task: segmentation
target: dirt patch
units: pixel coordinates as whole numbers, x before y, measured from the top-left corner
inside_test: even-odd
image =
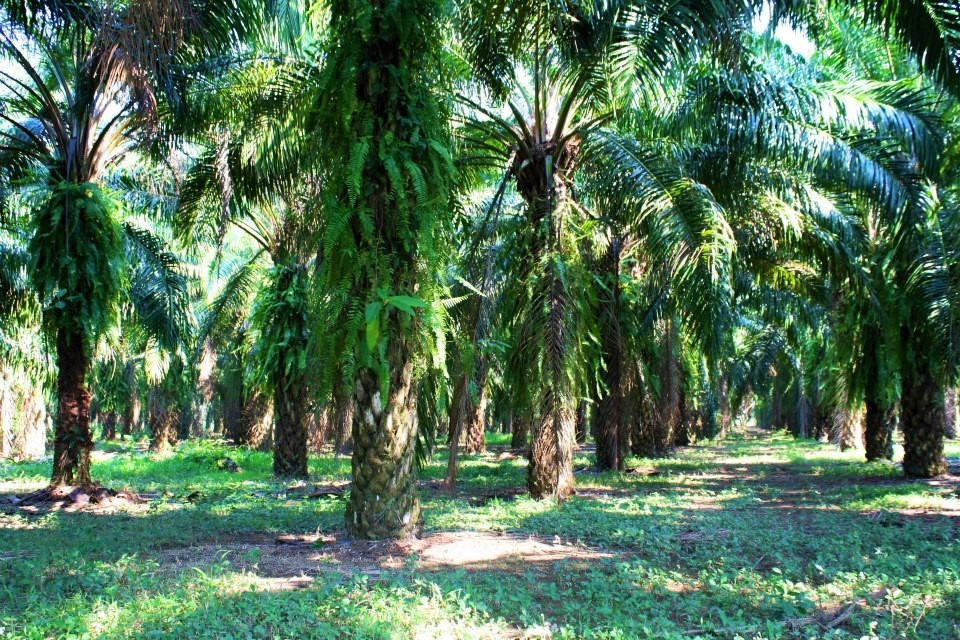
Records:
[[[440,532],[416,539],[396,541],[356,541],[333,535],[269,536],[257,534],[231,540],[170,549],[159,552],[157,558],[163,568],[176,571],[228,563],[231,568],[250,573],[259,589],[281,590],[309,587],[315,577],[337,573],[344,575],[363,575],[373,580],[379,579],[382,574],[407,569],[438,571],[451,568],[524,572],[537,566],[557,562],[586,562],[613,557],[613,553],[536,537],[492,532]]]
[[[0,512],[7,514],[22,513],[30,516],[53,511],[76,512],[80,511],[104,514],[122,512],[141,511],[145,509],[149,500],[129,490],[123,489],[118,491],[97,485],[83,486],[46,487],[23,495],[10,495],[0,496]]]

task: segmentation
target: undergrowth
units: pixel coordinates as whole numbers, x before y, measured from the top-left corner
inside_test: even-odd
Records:
[[[576,457],[578,495],[563,504],[532,501],[523,494],[526,460],[496,450],[462,460],[459,495],[449,498],[437,488],[447,463],[442,451],[421,472],[428,533],[482,531],[534,537],[549,544],[597,550],[597,557],[539,562],[502,562],[422,569],[413,557],[397,568],[369,571],[324,570],[321,561],[311,583],[275,589],[262,579],[259,547],[280,534],[342,536],[343,499],[335,494],[309,498],[312,487],[340,487],[349,479],[350,459],[330,455],[310,458],[311,480],[305,488],[271,479],[271,455],[210,442],[187,442],[170,454],[152,455],[129,445],[112,444],[95,456],[94,476],[109,487],[131,489],[150,498],[146,507],[109,512],[57,511],[0,515],[0,638],[498,638],[503,637],[812,639],[869,638],[960,639],[960,499],[957,480],[907,481],[893,464],[864,464],[858,454],[777,434],[761,438],[738,437],[688,448],[668,460],[629,460],[641,473],[595,473],[586,450]],[[50,463],[0,463],[0,493],[21,493],[43,486]],[[226,550],[186,564],[171,561],[171,552],[197,545]],[[235,541],[253,541],[242,555],[227,549]],[[240,466],[238,473],[219,468],[227,456]],[[949,443],[947,454],[960,456],[960,445]],[[491,436],[490,444],[503,445],[502,436]]]

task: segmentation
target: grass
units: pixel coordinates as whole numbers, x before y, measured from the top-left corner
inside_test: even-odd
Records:
[[[960,498],[957,479],[906,481],[893,464],[863,464],[857,454],[777,434],[758,438],[737,437],[686,449],[667,460],[631,460],[629,465],[656,469],[657,475],[594,473],[585,452],[576,457],[578,496],[560,506],[522,496],[526,461],[488,453],[463,460],[460,495],[451,499],[435,489],[447,462],[442,452],[421,473],[428,534],[419,547],[352,546],[342,540],[342,498],[303,499],[302,491],[270,478],[270,455],[207,442],[189,443],[162,457],[115,445],[98,456],[93,472],[101,482],[154,496],[148,506],[111,512],[56,512],[0,515],[0,637],[5,638],[714,638],[773,639],[906,638],[944,640],[960,638]],[[429,553],[454,535],[480,554],[501,536],[537,549],[485,560],[428,562]],[[0,464],[0,493],[20,493],[43,486],[49,463]],[[348,458],[312,457],[311,483],[336,484],[349,479]],[[316,546],[283,548],[274,542],[279,534],[322,536]],[[231,474],[216,467],[227,455],[243,469]],[[960,456],[960,445],[949,443],[947,455]],[[298,579],[301,568],[313,579]]]

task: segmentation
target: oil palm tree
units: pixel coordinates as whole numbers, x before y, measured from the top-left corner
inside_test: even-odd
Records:
[[[346,379],[352,381],[356,406],[353,424],[353,483],[346,514],[347,529],[355,536],[376,538],[406,536],[420,527],[422,521],[414,463],[417,438],[417,376],[431,363],[421,336],[434,337],[432,302],[440,296],[441,240],[448,224],[448,189],[451,173],[445,104],[436,70],[448,68],[442,47],[441,26],[448,4],[434,0],[399,3],[340,0],[329,3],[332,17],[325,40],[323,69],[317,83],[317,135],[321,141],[325,216],[322,244],[323,262],[318,275],[327,301],[323,323],[329,333],[320,343],[326,356],[345,361]]]
[[[616,247],[620,234],[644,228],[659,259],[679,259],[671,273],[694,272],[712,262],[716,270],[700,270],[700,275],[721,273],[725,225],[708,192],[679,172],[672,156],[654,140],[648,143],[618,130],[612,118],[618,109],[629,108],[629,93],[617,94],[619,102],[599,99],[598,62],[611,53],[609,32],[599,28],[579,59],[569,60],[563,51],[546,42],[532,54],[529,90],[518,77],[519,87],[501,109],[465,95],[462,99],[466,106],[462,135],[470,151],[467,156],[485,170],[499,166],[504,184],[510,182],[523,201],[526,224],[511,255],[517,256],[513,278],[519,285],[504,313],[513,323],[510,333],[515,339],[511,378],[516,381],[542,380],[532,391],[531,406],[517,409],[532,412],[533,440],[527,485],[533,496],[564,498],[572,492],[573,399],[586,390],[588,375],[577,356],[583,342],[588,300],[570,293],[590,290],[590,278],[575,237],[618,214],[621,228],[603,236]],[[620,71],[627,78],[642,64],[638,63]],[[718,317],[718,334],[723,323]]]
[[[52,485],[90,483],[89,390],[84,382],[94,346],[104,331],[116,322],[119,294],[125,285],[123,236],[115,200],[102,183],[104,172],[145,141],[158,122],[158,105],[165,99],[158,87],[173,89],[177,85],[172,70],[175,62],[232,45],[254,20],[250,5],[230,1],[206,3],[172,2],[109,4],[78,2],[20,2],[11,0],[0,4],[0,48],[7,64],[0,72],[5,99],[0,149],[4,166],[19,166],[32,172],[40,189],[30,225],[30,279],[44,308],[44,324],[55,336],[58,407]]]

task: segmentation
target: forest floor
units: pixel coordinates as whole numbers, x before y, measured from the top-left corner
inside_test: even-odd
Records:
[[[0,463],[0,638],[706,638],[754,639],[873,638],[960,639],[960,447],[959,442],[947,442],[954,474],[927,481],[906,481],[895,464],[863,462],[860,454],[779,434],[750,434],[682,449],[667,460],[629,460],[630,474],[596,473],[586,447],[576,458],[577,495],[563,504],[531,501],[523,492],[526,461],[506,448],[504,436],[490,436],[488,453],[463,458],[458,495],[451,497],[439,490],[447,459],[443,450],[421,471],[426,530],[421,539],[398,542],[353,542],[345,538],[342,522],[350,459],[331,455],[311,457],[311,480],[299,484],[272,480],[269,454],[192,441],[167,454],[149,454],[136,445],[108,444],[96,453],[93,471],[99,482],[122,493],[98,503],[70,500],[44,505],[12,504],[9,498],[43,488],[50,463]],[[233,473],[220,467],[227,456],[240,466]]]

